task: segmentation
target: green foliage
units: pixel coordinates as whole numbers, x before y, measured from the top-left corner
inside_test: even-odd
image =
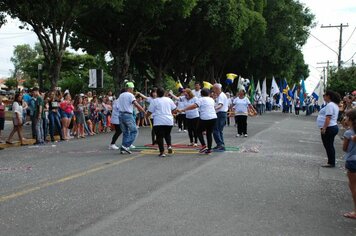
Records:
[[[329,76],[328,82],[327,89],[329,89],[337,92],[342,95],[353,92],[356,88],[356,66],[351,66],[353,67],[339,69],[336,73],[331,73],[330,78]]]
[[[7,89],[12,89],[10,90],[17,88],[18,84],[18,81],[14,78],[10,78],[6,80],[4,84],[9,88]]]

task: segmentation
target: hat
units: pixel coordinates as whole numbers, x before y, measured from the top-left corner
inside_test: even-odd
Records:
[[[132,82],[127,82],[126,84],[126,88],[134,88],[134,83]]]

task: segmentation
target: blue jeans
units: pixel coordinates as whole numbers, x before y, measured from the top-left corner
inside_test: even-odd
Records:
[[[54,129],[56,126],[57,131],[59,134],[61,139],[63,139],[61,126],[60,117],[58,112],[54,112],[50,111],[48,116],[49,122],[49,134],[50,132],[51,141],[54,141]]]
[[[218,147],[219,146],[224,146],[223,130],[225,125],[226,125],[227,113],[228,112],[218,112],[217,114],[217,118],[213,131],[213,136],[215,141]]]
[[[122,146],[126,147],[130,147],[132,145],[136,138],[138,130],[137,129],[135,120],[132,114],[126,113],[120,113],[119,119],[120,121],[120,127],[123,133],[122,144]]]
[[[36,119],[36,137],[37,143],[43,143],[44,141],[44,136],[43,125],[43,121],[41,117],[40,119]]]

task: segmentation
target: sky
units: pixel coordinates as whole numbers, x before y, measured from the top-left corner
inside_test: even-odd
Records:
[[[325,66],[324,64],[318,64],[329,60],[332,65],[337,65],[337,56],[340,34],[338,28],[321,28],[321,25],[327,26],[332,25],[348,24],[350,26],[343,28],[343,38],[342,61],[347,62],[344,66],[350,66],[352,57],[356,60],[356,0],[300,0],[300,2],[310,9],[315,16],[315,26],[311,31],[311,35],[303,48],[304,60],[309,65],[310,75],[306,82],[307,91],[311,93],[321,78],[323,68],[317,68]],[[0,78],[10,76],[13,66],[10,60],[15,45],[28,43],[32,46],[38,41],[36,36],[33,32],[19,29],[21,23],[16,20],[8,19],[8,23],[0,28]]]

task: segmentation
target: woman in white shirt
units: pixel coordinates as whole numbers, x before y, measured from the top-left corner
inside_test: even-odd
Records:
[[[235,114],[235,122],[237,125],[237,132],[236,137],[239,137],[244,135],[244,137],[248,137],[247,130],[247,125],[248,109],[254,109],[249,100],[245,95],[245,90],[240,90],[237,95],[233,102],[233,110]]]
[[[197,147],[198,136],[197,129],[199,121],[199,112],[198,108],[194,108],[196,109],[189,110],[185,112],[186,118],[186,123],[187,125],[190,142],[189,146],[192,146]],[[191,89],[187,88],[186,90],[185,88],[185,96],[187,100],[186,105],[187,106],[195,104],[198,100],[198,99],[193,93]]]
[[[328,160],[327,164],[321,166],[324,167],[331,168],[335,167],[335,154],[334,141],[335,137],[338,133],[339,130],[337,125],[337,121],[339,110],[338,105],[340,101],[340,96],[338,93],[331,91],[327,91],[324,95],[324,101],[328,104],[322,109],[321,109],[317,118],[317,124],[319,129],[320,127],[322,141],[327,154]]]
[[[153,128],[155,132],[156,136],[156,142],[159,147],[160,157],[165,157],[164,148],[164,143],[163,138],[166,142],[168,147],[168,153],[172,155],[173,151],[171,145],[171,132],[173,125],[173,118],[172,111],[176,110],[176,106],[172,100],[168,97],[164,97],[165,91],[163,88],[157,88],[157,98],[152,101],[149,106],[146,116],[150,116],[152,113],[153,119]]]
[[[23,121],[22,116],[23,112],[22,101],[22,93],[17,93],[15,96],[14,101],[12,106],[13,116],[13,129],[10,134],[6,142],[6,143],[11,144],[13,144],[12,141],[13,136],[17,131],[19,139],[21,145],[26,145],[22,142],[24,141],[22,131]]]
[[[198,108],[199,108],[200,116],[198,128],[198,137],[200,142],[202,146],[198,153],[210,154],[212,146],[212,136],[215,123],[217,119],[217,115],[215,109],[215,103],[214,99],[210,97],[210,90],[205,88],[201,89],[201,95],[202,97],[197,100],[195,104],[190,105],[183,109],[184,112]],[[203,135],[204,130],[206,131],[207,143],[207,147]]]

